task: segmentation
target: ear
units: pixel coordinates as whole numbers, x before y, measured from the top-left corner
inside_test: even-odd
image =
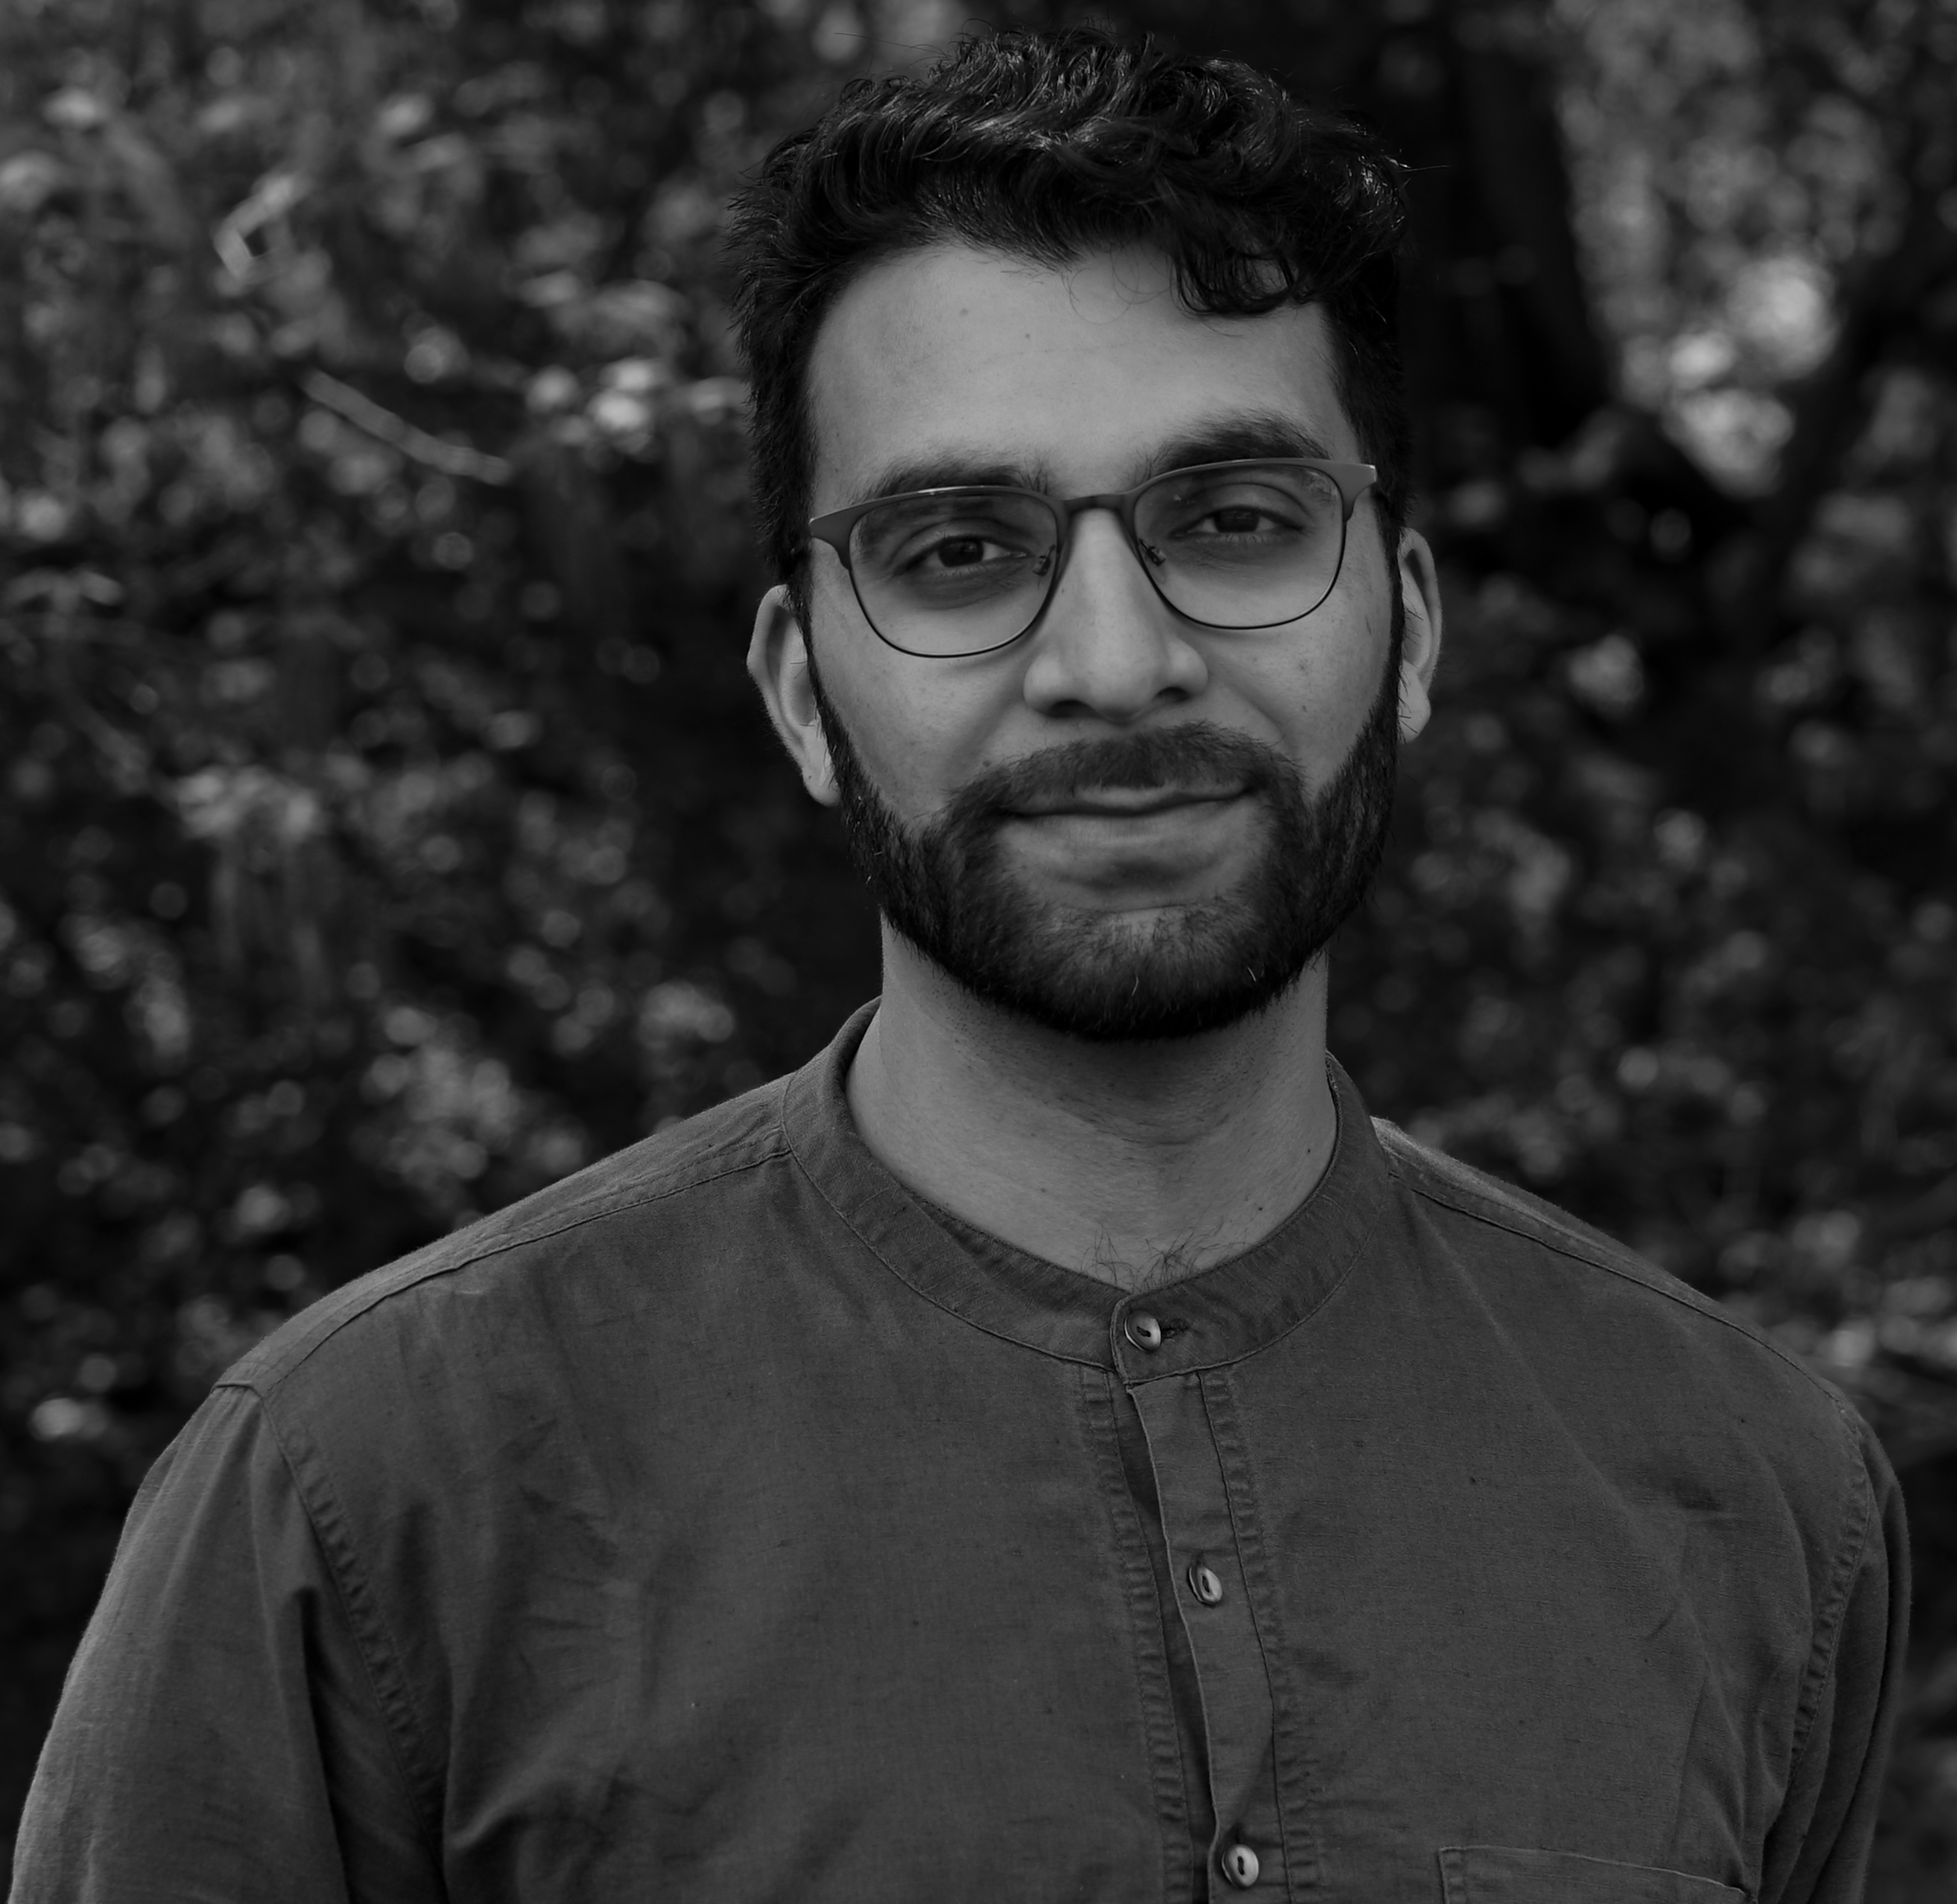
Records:
[[[1399,689],[1399,726],[1401,741],[1411,742],[1423,731],[1431,714],[1430,688],[1440,655],[1442,640],[1442,601],[1437,571],[1430,546],[1419,533],[1409,530],[1402,533],[1399,555],[1397,583],[1402,591],[1405,617]]]
[[[840,799],[828,746],[821,727],[814,694],[811,661],[805,634],[790,606],[785,587],[779,585],[767,591],[759,606],[748,656],[748,669],[760,694],[772,723],[812,798],[824,805],[835,806]]]

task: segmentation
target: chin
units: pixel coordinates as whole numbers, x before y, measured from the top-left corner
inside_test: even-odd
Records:
[[[1181,1040],[1223,1029],[1267,1011],[1291,991],[1322,944],[1280,934],[1276,944],[1258,909],[1238,900],[1164,909],[1149,918],[1058,906],[1007,906],[990,923],[992,929],[914,945],[955,983],[982,1001],[1051,1032],[1098,1043]]]

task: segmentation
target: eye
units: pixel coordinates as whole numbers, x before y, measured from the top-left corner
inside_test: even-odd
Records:
[[[1180,493],[1165,489],[1145,514],[1146,527],[1162,539],[1189,546],[1284,542],[1321,533],[1338,520],[1335,490],[1308,476],[1297,481],[1234,476],[1225,480],[1196,482]]]
[[[893,558],[893,567],[895,571],[921,576],[940,576],[1024,562],[1035,555],[1024,537],[1013,535],[1009,529],[962,526],[950,531],[940,530],[918,539]]]
[[[1172,533],[1182,541],[1231,540],[1291,536],[1298,531],[1297,512],[1278,504],[1266,504],[1262,501],[1235,501],[1193,506]]]
[[[1054,527],[1048,510],[1036,498],[953,492],[894,498],[865,514],[852,538],[852,552],[858,580],[925,593],[941,603],[973,589],[996,592],[1030,571],[1037,574],[1039,557],[1054,543]]]
[[[988,559],[988,549],[995,555],[1005,552],[978,536],[963,536],[944,539],[924,552],[920,560],[948,569],[977,565]]]
[[[1275,524],[1273,518],[1263,511],[1247,505],[1236,505],[1213,510],[1204,520],[1215,533],[1226,534],[1251,534]]]

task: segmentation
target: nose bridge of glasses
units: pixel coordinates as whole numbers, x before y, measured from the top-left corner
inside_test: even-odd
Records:
[[[1114,515],[1124,540],[1137,550],[1140,547],[1134,511],[1138,491],[1123,492],[1102,492],[1070,498],[1055,498],[1049,499],[1061,520],[1062,555],[1070,552],[1075,527],[1080,517],[1086,512],[1105,510]]]
[[[1049,589],[1058,587],[1061,571],[1070,566],[1076,525],[1083,513],[1104,510],[1114,514],[1121,538],[1146,569],[1145,547],[1140,542],[1134,513],[1138,491],[1123,492],[1102,492],[1070,498],[1048,498],[1059,522],[1061,560],[1055,564]]]
[[[1062,511],[1069,527],[1080,514],[1090,510],[1103,509],[1111,511],[1125,521],[1133,502],[1133,492],[1105,492],[1065,498],[1054,498],[1057,508]]]

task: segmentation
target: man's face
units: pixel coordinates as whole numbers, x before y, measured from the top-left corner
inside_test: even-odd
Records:
[[[1101,1039],[1182,1036],[1231,1022],[1282,992],[1358,902],[1378,856],[1390,808],[1396,730],[1419,724],[1435,637],[1424,548],[1408,561],[1383,548],[1370,501],[1355,511],[1341,579],[1320,608],[1298,621],[1255,632],[1206,629],[1182,619],[1155,593],[1114,514],[1096,509],[1077,517],[1065,569],[1038,625],[1007,649],[949,661],[896,653],[869,628],[834,552],[818,546],[809,580],[810,617],[826,750],[810,735],[798,749],[813,791],[842,803],[854,851],[890,925],[971,991],[1066,1033]],[[1323,317],[1310,306],[1242,320],[1194,317],[1174,296],[1167,265],[1148,253],[1095,257],[1060,270],[949,245],[879,264],[849,286],[820,329],[811,365],[817,514],[897,489],[1005,481],[1064,496],[1124,489],[1161,470],[1241,456],[1312,454],[1358,461],[1361,451],[1336,397]],[[1405,667],[1389,670],[1398,603],[1410,603]]]

